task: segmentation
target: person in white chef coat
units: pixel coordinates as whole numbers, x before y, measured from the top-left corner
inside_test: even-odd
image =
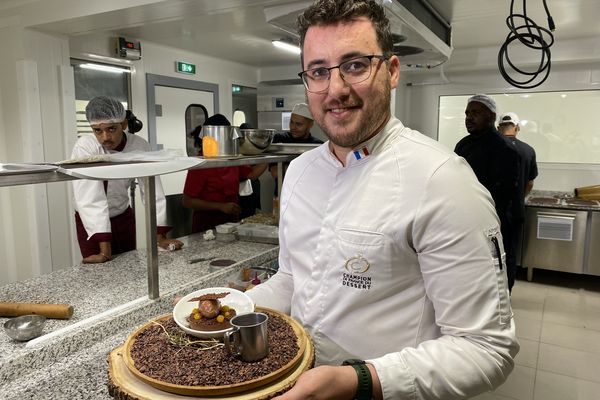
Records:
[[[330,141],[292,160],[283,184],[280,210],[279,271],[271,279],[247,292],[256,304],[288,313],[307,329],[314,342],[317,367],[303,373],[293,388],[277,399],[465,399],[495,388],[504,382],[514,366],[514,358],[519,349],[509,297],[499,221],[489,192],[478,182],[467,162],[434,140],[404,126],[390,111],[391,91],[398,84],[400,64],[394,53],[388,18],[376,0],[319,0],[298,16],[303,79],[310,111]]]
[[[74,180],[73,185],[76,210],[75,218],[79,245],[84,263],[101,263],[111,260],[113,255],[136,249],[135,215],[129,204],[128,189],[134,181],[130,179],[104,181],[92,180]],[[150,146],[146,140],[125,130],[128,126],[127,112],[119,101],[111,97],[99,96],[91,100],[86,107],[86,117],[95,135],[82,135],[77,141],[73,149],[71,158],[76,159],[117,152],[150,151]],[[157,244],[162,248],[174,250],[182,247],[183,243],[179,240],[166,238],[165,234],[170,230],[166,223],[166,202],[160,180],[156,179]],[[142,182],[139,187],[143,190]]]

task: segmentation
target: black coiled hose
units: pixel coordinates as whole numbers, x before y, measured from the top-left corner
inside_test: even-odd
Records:
[[[501,74],[506,81],[515,87],[523,89],[529,89],[534,88],[540,85],[548,78],[551,67],[551,55],[550,48],[554,42],[554,38],[552,33],[555,29],[554,23],[547,6],[546,0],[542,0],[548,20],[549,29],[538,26],[532,19],[527,16],[526,5],[526,0],[523,0],[523,14],[516,14],[513,12],[514,4],[514,0],[511,0],[510,14],[505,21],[510,31],[504,43],[501,47],[498,54],[498,67]],[[509,45],[516,40],[531,49],[541,51],[540,63],[535,71],[527,71],[519,68],[510,60],[508,49]],[[505,63],[517,73],[526,76],[521,80],[511,77],[507,71]],[[549,38],[548,42],[544,37],[544,33]],[[516,21],[522,22],[522,25],[517,25]]]

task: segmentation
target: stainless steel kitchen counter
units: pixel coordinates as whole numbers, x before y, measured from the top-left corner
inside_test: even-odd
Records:
[[[546,269],[579,274],[600,275],[600,269],[596,265],[596,259],[600,259],[596,251],[600,229],[596,227],[600,218],[600,201],[578,199],[570,192],[532,191],[526,202],[527,208],[525,217],[521,265],[527,268],[527,280],[532,280],[534,268]]]
[[[539,191],[533,190],[526,199],[526,206],[530,206],[546,208],[555,208],[594,211],[600,211],[600,201],[595,200],[583,201],[574,197],[573,192],[545,191]]]
[[[235,241],[234,242],[204,241],[199,234],[183,238],[186,247],[177,252],[163,252],[159,253],[160,298],[151,301],[146,295],[146,251],[135,251],[124,254],[105,264],[80,265],[33,279],[8,285],[0,288],[1,301],[28,302],[68,303],[74,306],[75,312],[71,320],[48,320],[43,336],[26,343],[14,342],[3,332],[0,336],[0,380],[4,383],[0,389],[0,399],[76,398],[97,399],[109,398],[106,389],[106,357],[112,348],[120,344],[135,328],[153,317],[171,312],[173,298],[203,287],[227,286],[230,277],[246,266],[272,265],[277,258],[278,247],[273,245]],[[209,260],[189,265],[188,260],[199,256],[233,259],[238,263],[214,272],[209,271]],[[2,324],[7,318],[0,318]]]

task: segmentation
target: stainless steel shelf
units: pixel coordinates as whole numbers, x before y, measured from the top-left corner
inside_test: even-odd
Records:
[[[206,162],[191,169],[203,169],[232,166],[249,165],[268,163],[272,163],[289,162],[299,155],[270,155],[245,156],[233,158],[206,158]],[[38,172],[0,175],[0,187],[25,185],[30,184],[49,183],[73,180],[78,178],[61,173],[57,171],[50,171],[48,172]],[[81,165],[80,168],[85,168],[85,165]],[[92,166],[97,167],[98,163]]]
[[[8,175],[0,176],[0,187],[12,186],[16,186],[30,184],[48,183],[65,181],[78,179],[56,171],[51,171],[49,172],[44,172],[28,173],[13,175]]]
[[[298,154],[290,155],[281,155],[263,154],[265,155],[245,156],[233,158],[204,158],[207,162],[190,169],[201,169],[221,167],[234,166],[259,164],[268,163],[288,162],[299,156]]]

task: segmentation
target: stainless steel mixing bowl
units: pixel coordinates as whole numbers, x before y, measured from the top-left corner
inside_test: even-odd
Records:
[[[8,336],[17,341],[28,341],[41,335],[46,321],[46,317],[38,315],[25,315],[10,319],[4,323],[4,329]]]
[[[270,145],[275,134],[275,129],[241,129],[240,145],[240,152],[244,155],[255,155],[264,152]]]

